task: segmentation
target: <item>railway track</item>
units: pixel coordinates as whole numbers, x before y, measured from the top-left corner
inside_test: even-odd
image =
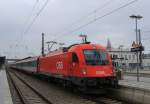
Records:
[[[126,103],[117,100],[106,97],[99,95],[95,97],[95,95],[85,95],[77,93],[72,94],[74,93],[65,89],[60,87],[61,86],[52,85],[48,83],[45,81],[41,80],[29,75],[24,74],[24,73],[13,71],[12,70],[8,72],[9,82],[13,83],[11,85],[14,90],[15,88],[16,94],[15,92],[14,96],[17,96],[14,104],[124,104]]]
[[[26,83],[26,82],[21,79],[14,73],[12,73],[8,72],[8,76],[13,86],[13,87],[15,90],[17,94],[17,98],[18,96],[17,100],[20,99],[19,102],[17,101],[17,103],[26,104],[38,104],[36,103],[41,104],[52,104],[51,101],[50,101],[43,96],[38,92],[31,86]]]
[[[12,98],[14,104],[23,104],[19,95],[19,94],[16,89],[13,83],[8,74],[7,72],[7,77],[10,90],[11,94],[13,95]]]
[[[126,104],[124,102],[116,100],[110,98],[104,97],[98,97],[100,98],[95,98],[95,101],[100,104]]]

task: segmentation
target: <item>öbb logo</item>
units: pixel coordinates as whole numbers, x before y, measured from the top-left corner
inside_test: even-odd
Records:
[[[57,63],[56,61],[56,69],[63,69],[63,62],[62,61],[58,61]]]

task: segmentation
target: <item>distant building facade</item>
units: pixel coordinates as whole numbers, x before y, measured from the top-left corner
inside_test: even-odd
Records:
[[[115,68],[120,68],[126,70],[134,70],[137,66],[137,57],[135,52],[131,52],[130,49],[131,48],[123,48],[123,46],[121,45],[117,48],[113,48],[109,40],[107,42],[107,50],[110,54],[113,60],[113,64]]]
[[[116,68],[120,68],[124,70],[135,70],[137,67],[138,66],[137,61],[137,56],[136,52],[131,52],[131,49],[129,48],[123,48],[123,47],[121,44],[120,47],[116,48],[113,48],[110,42],[110,40],[108,40],[107,43],[107,50],[110,54],[112,58],[114,67]],[[150,54],[142,54],[142,67],[139,69],[149,69],[150,71]]]
[[[143,54],[142,56],[143,60],[142,58],[142,64],[144,68],[145,69],[149,69],[150,71],[150,54]]]
[[[118,67],[123,69],[127,69],[131,70],[136,68],[137,64],[137,60],[136,53],[131,52],[130,49],[116,48],[117,49],[112,48],[114,49],[109,50],[111,49],[107,50],[110,54],[113,60],[113,63],[115,67]]]

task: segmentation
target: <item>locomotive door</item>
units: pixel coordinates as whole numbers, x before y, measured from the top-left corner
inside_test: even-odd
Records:
[[[71,62],[71,66],[70,75],[73,76],[74,76],[76,71],[78,70],[79,66],[79,60],[77,54],[73,52],[71,56],[72,58]]]

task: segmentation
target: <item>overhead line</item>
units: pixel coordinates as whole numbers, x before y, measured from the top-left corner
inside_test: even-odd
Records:
[[[142,31],[144,34],[149,33],[150,33],[150,31]],[[149,40],[150,38],[150,37],[146,38],[141,39],[143,40]]]
[[[149,40],[150,38],[145,38],[143,39],[142,40],[142,41]]]
[[[46,1],[41,8],[36,14],[31,22],[28,26],[28,27],[23,30],[21,34],[21,39],[19,40],[22,40],[24,34],[26,34],[30,29],[33,24],[41,13],[44,9],[48,3],[49,1],[50,0],[46,0]],[[31,11],[31,16],[30,14],[27,20],[30,20],[31,17],[34,10],[36,6],[39,1],[40,0],[37,0],[37,1],[33,7]],[[28,22],[29,21],[27,21],[27,22]]]
[[[37,0],[35,4],[34,4],[30,14],[28,16],[25,22],[24,21],[24,26],[26,26],[27,22],[31,19],[33,12],[35,9],[35,8],[39,1]],[[24,32],[24,28],[23,31],[22,30],[21,34],[22,36]]]
[[[112,0],[110,0],[101,6],[100,6],[69,25],[70,25],[63,29],[64,30],[57,33],[56,35],[61,33],[64,32],[65,30],[72,26],[78,23],[88,17],[97,12],[98,10],[102,10],[103,8],[110,4],[110,3],[114,2]],[[114,1],[115,1],[115,0]]]
[[[107,13],[102,16],[96,18],[83,25],[82,25],[77,28],[73,30],[60,35],[54,39],[54,40],[63,35],[66,34],[72,33],[78,30],[79,30],[84,27],[88,26],[88,25],[93,23],[103,18],[116,12],[119,11],[119,10],[124,8],[138,1],[139,0],[134,0],[130,2],[129,2],[122,6],[120,6],[120,7],[113,10]]]
[[[19,41],[23,41],[23,36],[25,29],[27,25],[27,24],[31,18],[37,5],[39,1],[40,0],[36,0],[36,2],[34,3],[32,8],[31,9],[30,13],[28,14],[26,19],[23,23],[23,27],[20,32],[20,39],[15,41],[17,41],[16,45],[17,44],[19,44],[21,46],[19,43],[21,42]]]
[[[141,31],[145,33],[150,33],[150,31]]]
[[[25,34],[29,31],[31,27],[38,17],[44,9],[48,3],[49,1],[50,0],[46,0],[46,1],[42,7],[33,19],[27,28],[24,33]]]

